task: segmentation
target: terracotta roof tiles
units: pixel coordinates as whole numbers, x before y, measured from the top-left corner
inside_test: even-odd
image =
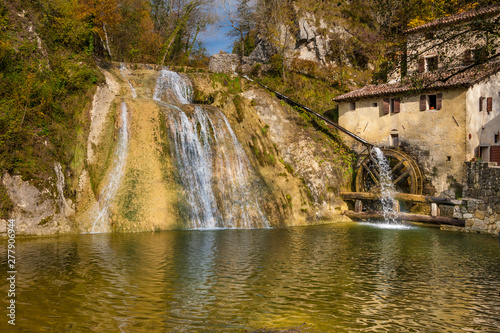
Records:
[[[334,101],[344,101],[370,97],[390,95],[399,95],[406,93],[417,92],[423,90],[434,90],[440,88],[467,87],[477,83],[496,73],[500,72],[500,62],[494,62],[476,66],[469,68],[456,68],[449,70],[444,70],[415,75],[404,77],[401,82],[389,83],[377,85],[369,85],[362,88],[333,98]]]

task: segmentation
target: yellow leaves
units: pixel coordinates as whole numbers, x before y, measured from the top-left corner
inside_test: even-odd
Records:
[[[440,18],[467,11],[474,9],[479,5],[477,2],[466,4],[464,5],[461,0],[412,0],[412,6],[415,10],[416,16],[409,21],[408,26],[410,28],[416,27]]]
[[[413,28],[424,24],[427,23],[427,22],[420,18],[415,18],[409,21],[408,26],[410,28]]]
[[[112,28],[116,26],[120,21],[121,17],[118,1],[116,0],[79,0],[79,9],[76,14],[79,19],[84,20],[90,19],[93,24],[93,30],[98,33],[102,36],[104,35],[103,26],[105,24]]]

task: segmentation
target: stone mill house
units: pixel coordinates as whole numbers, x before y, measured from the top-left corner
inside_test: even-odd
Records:
[[[490,6],[445,17],[405,31],[407,36],[406,70],[400,71],[407,75],[401,75],[384,84],[366,86],[335,98],[339,112],[339,124],[368,141],[381,147],[403,150],[415,160],[424,174],[424,194],[454,197],[473,197],[480,200],[477,204],[481,213],[474,217],[469,211],[464,218],[475,218],[477,223],[482,225],[478,230],[496,233],[500,230],[500,152],[500,57],[496,56],[499,52],[500,3]],[[487,24],[495,29],[497,33],[475,33],[477,29],[481,30]],[[359,152],[361,148],[352,142],[353,148]],[[474,223],[467,221],[469,227]]]

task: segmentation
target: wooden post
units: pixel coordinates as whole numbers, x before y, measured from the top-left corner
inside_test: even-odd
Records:
[[[435,203],[431,203],[431,215],[432,217],[436,217],[440,215],[439,209],[437,204]]]
[[[362,209],[363,205],[361,200],[356,200],[355,203],[355,212],[358,213],[362,212]]]

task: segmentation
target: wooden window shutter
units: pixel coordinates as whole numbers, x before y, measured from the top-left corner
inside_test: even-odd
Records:
[[[500,165],[500,146],[490,146],[490,162],[497,162],[497,165]]]
[[[422,57],[418,59],[418,73],[423,73],[425,70],[425,59]]]
[[[480,97],[479,100],[479,111],[482,112],[483,110],[483,103],[484,97]]]
[[[491,112],[492,110],[492,97],[488,97],[487,100],[487,105],[486,110],[487,112]]]
[[[442,108],[442,93],[437,93],[436,98],[436,109],[439,110]]]
[[[421,95],[420,98],[420,111],[425,111],[427,108],[427,96],[425,95]]]
[[[383,114],[389,114],[390,108],[390,100],[388,99],[383,99]]]
[[[399,113],[400,111],[400,99],[398,98],[396,99],[394,99],[393,104],[394,102],[393,107],[393,113]]]
[[[472,60],[471,55],[471,51],[472,50],[468,49],[464,51],[463,56],[463,64],[466,66],[470,65]]]

